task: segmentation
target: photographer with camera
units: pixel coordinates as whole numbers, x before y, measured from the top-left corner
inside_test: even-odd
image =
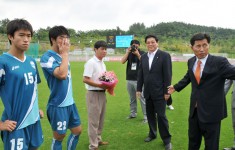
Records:
[[[129,94],[130,100],[130,114],[128,117],[128,119],[132,119],[137,117],[137,99],[136,95],[137,85],[137,75],[140,59],[142,54],[146,53],[144,51],[139,50],[140,42],[137,40],[132,40],[130,44],[130,45],[129,49],[128,47],[125,54],[121,60],[122,65],[123,64],[127,61],[126,71],[127,89]],[[145,104],[145,100],[142,93],[140,100],[142,111],[144,116],[143,123],[147,123],[146,108]]]

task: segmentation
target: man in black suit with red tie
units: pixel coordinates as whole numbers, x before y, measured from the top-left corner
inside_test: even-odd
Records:
[[[199,150],[201,145],[202,137],[204,137],[205,145],[205,150],[219,150],[219,141],[221,124],[221,120],[227,116],[226,102],[224,88],[225,79],[235,79],[235,67],[230,64],[226,58],[218,56],[214,56],[209,54],[210,40],[210,35],[203,33],[198,33],[193,36],[190,41],[191,48],[196,55],[188,60],[188,70],[184,77],[178,83],[173,86],[169,86],[169,94],[171,94],[175,91],[180,91],[186,87],[190,82],[192,90],[191,94],[190,103],[189,126],[188,135],[189,139],[188,150]]]
[[[157,137],[157,121],[160,135],[163,141],[166,150],[171,150],[172,148],[171,140],[171,136],[169,132],[169,127],[167,118],[165,114],[166,108],[166,101],[170,98],[167,87],[171,84],[172,74],[172,65],[171,58],[169,53],[163,51],[158,48],[158,38],[153,35],[149,35],[145,37],[145,42],[149,53],[146,53],[141,56],[137,80],[137,97],[140,97],[142,91],[142,87],[144,84],[144,96],[146,100],[146,109],[148,122],[150,131],[148,136],[145,140],[145,142],[149,142]]]

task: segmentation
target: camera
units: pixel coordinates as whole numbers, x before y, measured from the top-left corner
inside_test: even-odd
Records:
[[[137,47],[134,45],[132,45],[131,48],[131,52],[137,51],[136,50]]]

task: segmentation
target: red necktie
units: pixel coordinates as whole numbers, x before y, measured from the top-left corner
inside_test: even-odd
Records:
[[[203,63],[199,60],[198,59],[197,66],[195,72],[195,77],[197,81],[198,85],[200,81],[201,67],[201,63]]]

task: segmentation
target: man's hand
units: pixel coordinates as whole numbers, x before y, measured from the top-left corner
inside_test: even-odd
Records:
[[[138,91],[136,92],[136,96],[139,100],[141,96],[141,94],[143,92]]]
[[[131,47],[128,47],[126,50],[127,55],[128,54],[131,53]]]
[[[173,94],[175,91],[175,89],[173,85],[169,85],[171,86],[168,86],[168,94]]]
[[[164,94],[164,98],[166,102],[170,97],[170,94]]]
[[[44,117],[44,113],[40,108],[39,113],[41,119]]]
[[[59,53],[62,54],[68,54],[70,47],[70,40],[67,38],[63,38],[62,42],[58,44],[59,49]]]
[[[11,132],[16,128],[16,126],[17,122],[9,120],[5,120],[4,122],[0,122],[0,130],[4,131],[5,130]]]
[[[137,48],[135,48],[135,51],[131,52],[135,55],[139,55],[139,52]]]
[[[111,88],[109,86],[101,83],[97,85],[99,86],[97,87],[104,89],[106,89]]]

